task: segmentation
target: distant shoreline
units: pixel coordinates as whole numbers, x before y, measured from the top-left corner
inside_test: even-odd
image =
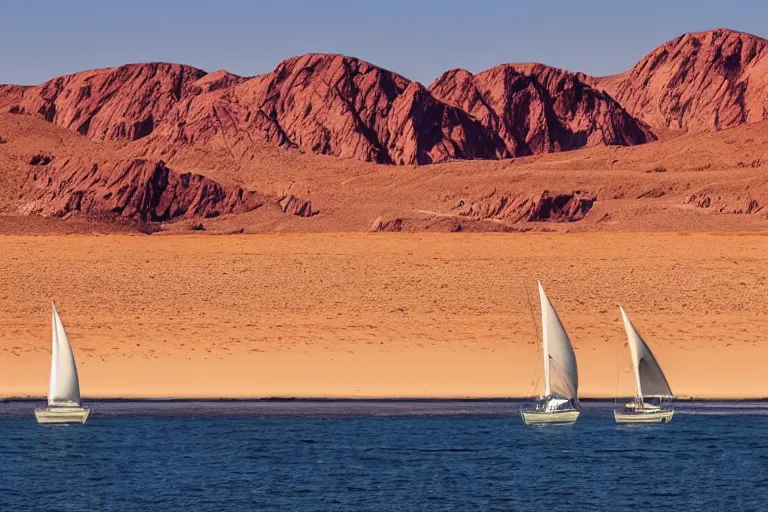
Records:
[[[498,397],[476,398],[436,398],[424,397],[420,398],[394,397],[389,398],[311,397],[273,397],[251,398],[222,397],[218,398],[194,398],[190,397],[182,398],[141,398],[87,397],[82,399],[83,404],[99,402],[100,403],[251,403],[278,402],[305,403],[442,403],[512,403],[532,401],[534,397]],[[675,398],[672,402],[685,403],[768,403],[768,397],[756,398],[722,398],[689,397],[685,398]],[[6,397],[0,399],[0,403],[17,403],[46,401],[46,397]],[[601,403],[615,401],[629,401],[632,397],[603,398],[595,397],[585,397],[578,400],[584,403]]]

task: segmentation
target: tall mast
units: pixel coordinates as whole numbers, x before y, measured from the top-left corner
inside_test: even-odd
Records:
[[[538,287],[540,296],[542,320],[542,334],[543,356],[545,387],[544,397],[551,395],[550,372],[549,355],[547,322],[545,320],[544,316],[545,304],[548,300],[540,281],[538,281]]]
[[[627,335],[629,348],[631,353],[633,371],[635,376],[636,386],[636,395],[642,403],[643,399],[642,389],[640,381],[638,348],[635,339],[630,334],[633,330],[632,324],[622,307],[619,305],[622,318]]]

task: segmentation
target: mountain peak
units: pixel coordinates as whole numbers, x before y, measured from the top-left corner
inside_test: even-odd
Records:
[[[710,31],[690,33],[664,43],[647,54],[630,70],[619,75],[597,79],[597,83],[619,101],[630,112],[657,129],[670,129],[682,131],[697,131],[728,128],[742,124],[766,119],[765,105],[768,99],[768,40],[749,34],[728,29],[716,29]]]
[[[0,86],[0,109],[16,113],[33,114],[98,141],[151,141],[153,151],[172,154],[177,144],[222,148],[240,157],[263,143],[298,149],[302,151],[380,163],[431,163],[460,158],[494,158],[569,150],[592,145],[633,145],[655,140],[654,132],[673,130],[690,131],[725,128],[768,118],[768,41],[751,34],[721,28],[684,34],[655,48],[627,72],[609,77],[596,78],[535,62],[501,64],[475,74],[463,68],[446,71],[427,88],[396,73],[356,57],[332,53],[310,53],[283,59],[272,72],[246,78],[221,70],[210,73],[191,66],[162,62],[135,63],[113,68],[96,69],[57,78],[35,87]]]

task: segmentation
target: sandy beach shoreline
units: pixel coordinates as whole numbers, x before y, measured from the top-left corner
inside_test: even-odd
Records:
[[[50,365],[50,299],[56,300],[77,357],[83,398],[251,398],[274,397],[329,398],[508,398],[534,395],[540,377],[537,329],[534,281],[541,278],[576,348],[582,397],[607,398],[631,393],[628,353],[617,305],[621,303],[658,357],[677,396],[718,399],[756,399],[768,397],[765,299],[768,292],[768,234],[604,233],[560,234],[356,234],[205,236],[0,236],[0,397],[45,396]]]

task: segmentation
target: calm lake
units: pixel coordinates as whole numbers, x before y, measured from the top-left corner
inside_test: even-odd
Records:
[[[91,402],[92,414],[86,426],[42,426],[35,423],[32,402],[0,402],[0,511],[164,510],[237,511],[270,510],[301,511],[356,510],[429,511],[628,510],[768,510],[768,403],[676,404],[676,415],[669,425],[617,426],[610,413],[614,403],[586,403],[579,421],[572,426],[524,427],[518,414],[521,402],[379,401],[266,401],[262,402]]]

